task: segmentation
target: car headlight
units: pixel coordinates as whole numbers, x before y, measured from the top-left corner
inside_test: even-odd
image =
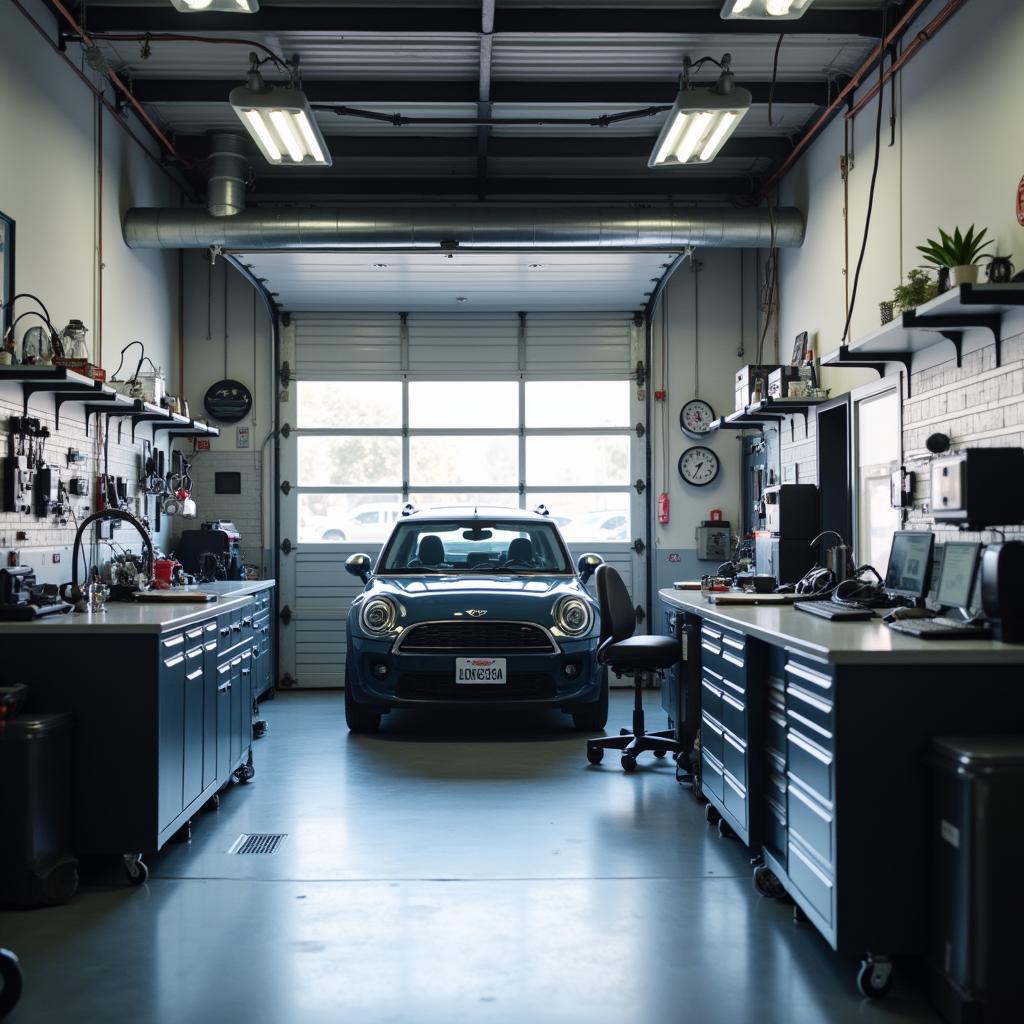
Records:
[[[570,597],[561,599],[556,605],[554,616],[557,624],[561,631],[569,635],[578,636],[588,631],[592,623],[592,614],[589,604],[580,598]]]
[[[369,633],[374,634],[383,634],[392,631],[397,621],[397,609],[394,602],[384,597],[376,597],[364,603],[360,615],[361,626]]]

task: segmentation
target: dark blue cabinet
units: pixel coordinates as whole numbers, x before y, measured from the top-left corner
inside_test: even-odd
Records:
[[[184,764],[185,760],[184,734],[185,722],[185,638],[181,632],[161,639],[161,662],[158,685],[159,689],[158,804],[158,828],[167,828],[182,810]]]

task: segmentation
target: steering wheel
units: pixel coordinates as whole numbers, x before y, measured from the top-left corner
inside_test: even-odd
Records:
[[[517,559],[509,559],[499,565],[498,568],[510,568],[516,566],[520,566],[524,568],[532,568],[534,567],[533,563],[524,561]]]

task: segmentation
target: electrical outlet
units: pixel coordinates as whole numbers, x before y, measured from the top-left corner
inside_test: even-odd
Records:
[[[53,552],[52,555],[52,564],[59,564],[61,560],[61,556],[59,552]]]

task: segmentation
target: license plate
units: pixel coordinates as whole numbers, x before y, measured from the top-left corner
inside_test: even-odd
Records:
[[[502,685],[506,683],[506,658],[497,658],[478,657],[474,658],[456,658],[456,683],[476,685],[482,684],[493,685]]]

